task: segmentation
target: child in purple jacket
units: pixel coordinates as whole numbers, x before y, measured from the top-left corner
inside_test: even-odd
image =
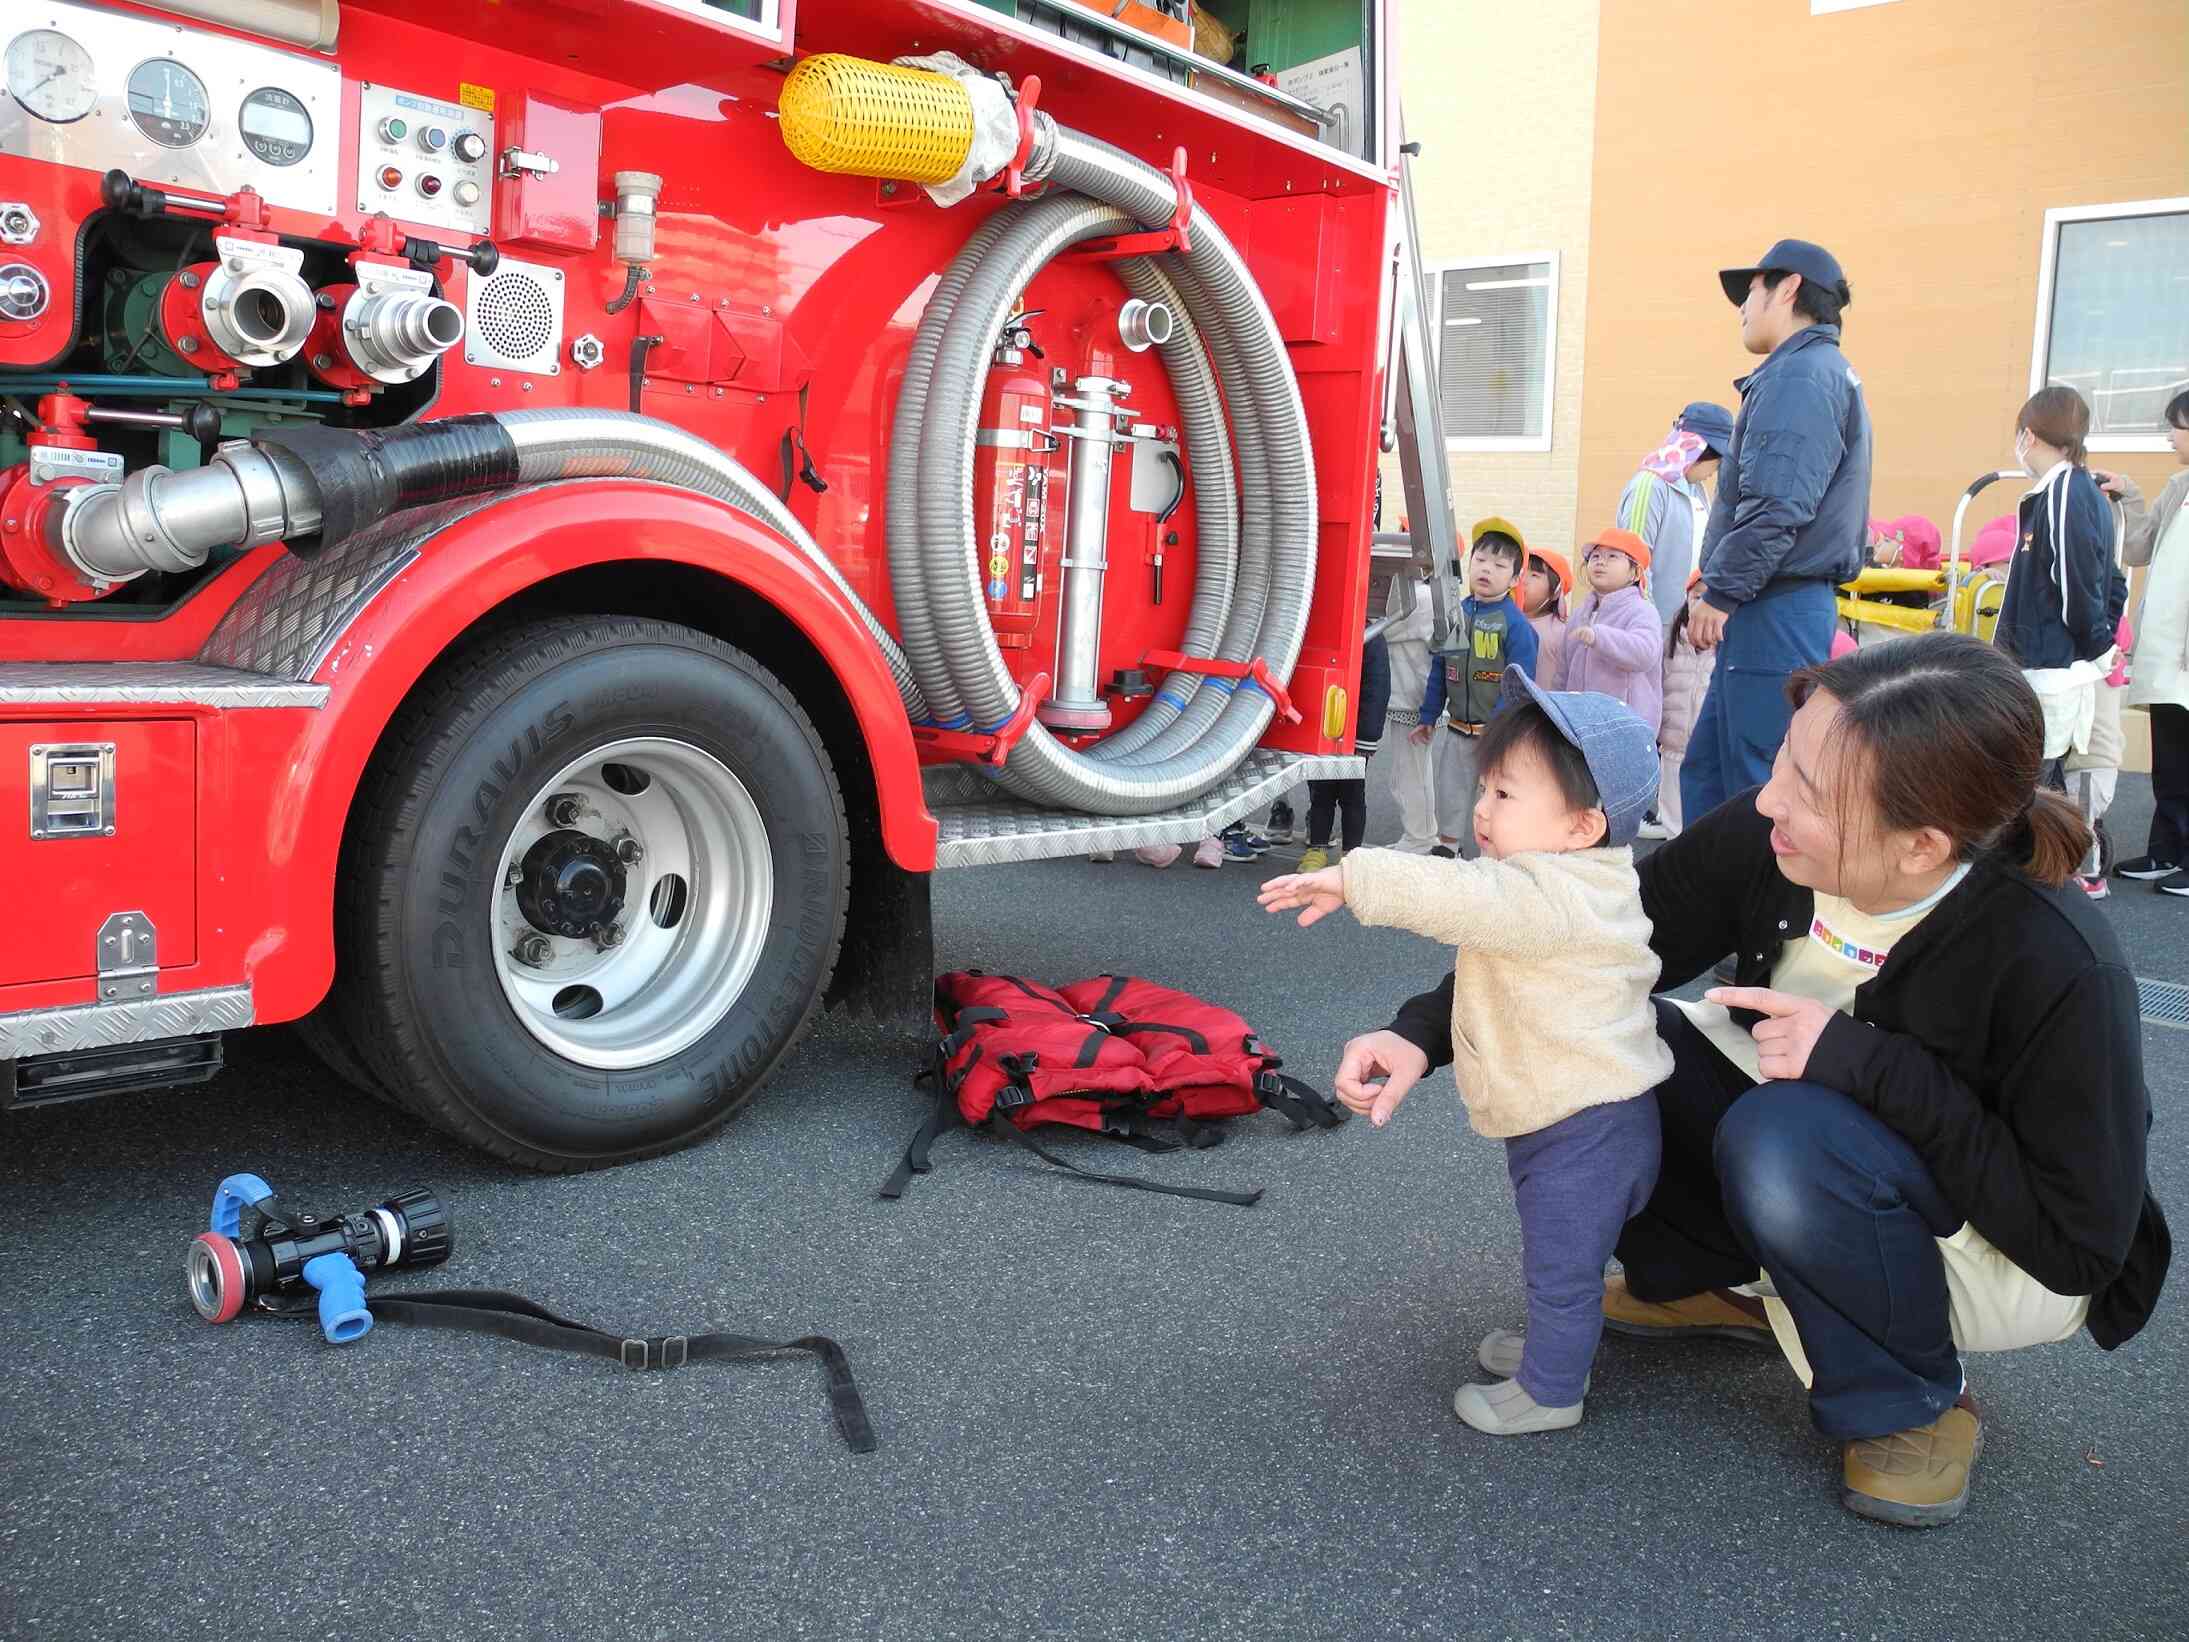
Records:
[[[1562,686],[1566,691],[1603,693],[1621,701],[1646,723],[1654,737],[1660,726],[1663,698],[1664,637],[1659,612],[1638,585],[1651,560],[1650,547],[1629,529],[1609,528],[1599,532],[1583,553],[1583,578],[1589,590],[1568,618]]]

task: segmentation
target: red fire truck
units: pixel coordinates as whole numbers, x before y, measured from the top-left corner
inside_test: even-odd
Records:
[[[12,909],[0,955],[0,1105],[209,1078],[226,1030],[293,1022],[335,1073],[508,1160],[545,1170],[598,1166],[691,1143],[747,1099],[827,1003],[925,1018],[931,872],[1205,836],[1309,775],[1352,773],[1350,701],[1367,617],[1376,453],[1435,423],[1420,347],[1385,8],[1335,0],[1091,6],[1068,0],[16,0],[0,42],[0,868]],[[1430,563],[1450,549],[1437,463],[1406,465]]]

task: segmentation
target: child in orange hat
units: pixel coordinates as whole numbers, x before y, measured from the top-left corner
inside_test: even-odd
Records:
[[[1664,630],[1655,606],[1638,585],[1651,560],[1651,548],[1631,530],[1610,527],[1597,533],[1584,552],[1582,573],[1589,589],[1569,618],[1561,689],[1598,692],[1622,701],[1645,722],[1654,736],[1660,727],[1663,699]]]
[[[1545,690],[1561,691],[1568,622],[1568,600],[1573,588],[1573,573],[1566,556],[1546,548],[1530,548],[1515,595],[1539,640],[1534,678]]]

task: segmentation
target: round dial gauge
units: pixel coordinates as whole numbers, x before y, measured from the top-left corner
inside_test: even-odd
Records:
[[[72,123],[91,113],[98,99],[93,79],[93,61],[88,51],[72,38],[57,31],[40,29],[18,34],[6,48],[5,65],[8,92],[32,115],[53,123]]]
[[[203,138],[210,126],[210,105],[204,84],[185,66],[169,58],[152,58],[132,70],[127,83],[127,99],[131,119],[146,137],[163,147],[186,148]]]
[[[241,136],[248,151],[267,165],[288,166],[301,162],[311,149],[314,133],[311,118],[299,99],[287,91],[273,86],[255,90],[242,102],[238,123]]]

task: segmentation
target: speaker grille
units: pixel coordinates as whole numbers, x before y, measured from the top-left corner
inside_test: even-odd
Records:
[[[563,276],[560,269],[505,260],[490,277],[472,279],[467,286],[466,362],[536,374],[558,374],[563,320]]]

